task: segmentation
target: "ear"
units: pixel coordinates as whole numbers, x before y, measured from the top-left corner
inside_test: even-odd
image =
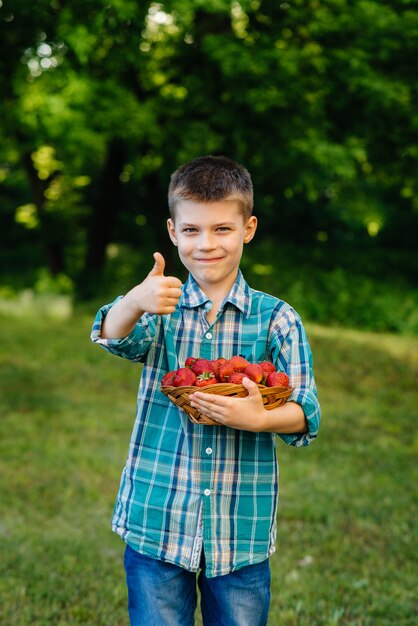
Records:
[[[248,220],[245,226],[244,244],[245,243],[249,243],[253,238],[255,234],[257,227],[257,219],[253,214]]]
[[[176,247],[177,245],[177,239],[175,233],[175,226],[174,222],[170,217],[167,221],[167,227],[169,236],[172,242]]]

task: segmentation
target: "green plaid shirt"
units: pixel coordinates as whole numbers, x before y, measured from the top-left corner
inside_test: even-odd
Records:
[[[225,427],[196,425],[160,391],[160,380],[167,371],[183,366],[188,355],[210,359],[240,355],[253,362],[270,360],[289,376],[294,392],[290,399],[302,405],[310,431],[305,434],[278,435],[287,443],[296,446],[306,446],[317,436],[320,414],[312,368],[311,352],[300,317],[288,304],[270,295],[250,289],[240,271],[237,280],[222,305],[214,323],[210,326],[205,315],[212,304],[190,275],[175,312],[167,316],[144,314],[130,334],[124,339],[101,339],[101,323],[111,305],[100,308],[93,326],[92,340],[116,355],[144,364],[139,386],[136,418],[112,521],[113,529],[134,549],[145,555],[175,564],[194,572],[198,570],[203,547],[208,577],[224,575],[242,567],[263,561],[275,551],[278,478],[275,434],[241,431]]]

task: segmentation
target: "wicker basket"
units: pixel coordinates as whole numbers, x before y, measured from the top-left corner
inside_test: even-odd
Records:
[[[246,397],[248,392],[245,387],[241,385],[228,383],[219,383],[200,388],[193,386],[182,386],[180,387],[168,386],[161,387],[161,391],[177,406],[185,411],[188,415],[190,420],[195,424],[214,425],[220,425],[220,424],[201,413],[196,409],[190,406],[189,395],[197,391],[232,397]],[[269,410],[282,405],[289,398],[293,391],[293,387],[269,387],[262,385],[257,385],[259,389],[264,403],[265,409]]]

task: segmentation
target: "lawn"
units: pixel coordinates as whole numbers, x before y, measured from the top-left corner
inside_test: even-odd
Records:
[[[111,533],[109,524],[132,425],[139,366],[111,356],[89,342],[90,317],[81,313],[68,319],[22,316],[17,319],[4,312],[0,318],[0,551],[0,623],[9,626],[127,626],[122,541]],[[416,494],[418,339],[358,332],[308,325],[324,418],[318,440],[308,449],[293,449],[278,441],[281,486],[277,553],[272,557],[273,587],[270,626],[413,626],[416,622]]]

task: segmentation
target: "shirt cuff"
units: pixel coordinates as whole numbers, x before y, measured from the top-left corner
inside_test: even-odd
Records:
[[[316,394],[310,390],[295,390],[289,400],[294,402],[300,405],[304,412],[308,427],[308,433],[279,434],[280,438],[289,445],[297,447],[303,447],[311,444],[316,438],[318,434],[320,419],[320,406]]]
[[[133,329],[126,337],[120,338],[103,338],[101,335],[103,322],[107,314],[114,304],[120,300],[123,296],[119,296],[113,303],[103,306],[98,312],[94,321],[90,337],[92,342],[101,346],[113,354],[132,360],[142,360],[143,355],[147,352],[150,344],[150,338],[147,333],[145,328],[141,324],[137,323]]]

